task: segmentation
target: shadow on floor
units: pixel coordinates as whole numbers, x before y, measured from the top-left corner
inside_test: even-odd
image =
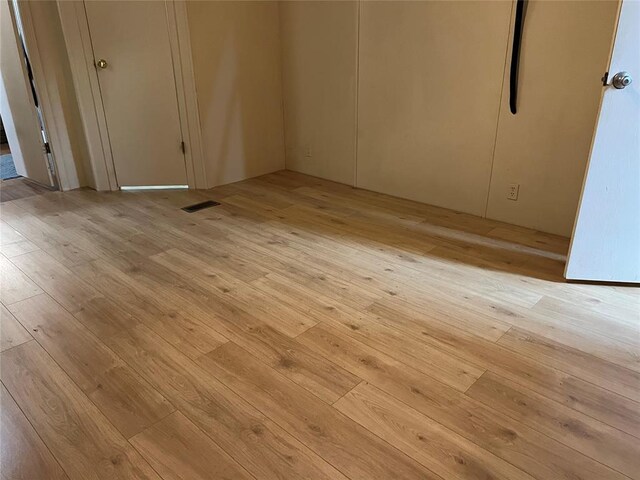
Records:
[[[225,210],[242,217],[275,223],[290,229],[321,235],[354,243],[378,244],[380,248],[393,253],[405,263],[417,262],[429,264],[437,276],[439,268],[457,264],[516,275],[524,282],[534,279],[565,283],[563,275],[569,242],[566,238],[471,215],[359,189],[288,171],[284,171],[201,192],[204,196],[222,202]],[[282,201],[289,202],[290,206],[283,208]],[[237,197],[244,197],[241,202],[233,201]]]

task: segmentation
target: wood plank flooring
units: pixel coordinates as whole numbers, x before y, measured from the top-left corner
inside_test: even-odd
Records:
[[[137,192],[51,192],[3,201],[0,221],[1,417],[1,479],[363,479],[426,479],[579,480],[640,479],[640,289],[625,286],[566,284],[562,278],[568,239],[329,182],[287,171],[205,191]],[[218,200],[222,205],[190,214],[179,208],[208,199]]]
[[[41,194],[46,192],[50,192],[52,189],[21,177],[17,178],[5,180],[1,180],[0,191],[0,203],[28,197]]]

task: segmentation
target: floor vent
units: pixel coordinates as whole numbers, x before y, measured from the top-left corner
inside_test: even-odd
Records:
[[[221,203],[210,200],[184,207],[181,209],[189,213],[192,213],[203,209],[220,205],[220,204]]]

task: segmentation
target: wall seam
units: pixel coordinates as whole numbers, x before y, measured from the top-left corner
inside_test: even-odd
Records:
[[[359,113],[359,93],[360,49],[360,41],[361,9],[362,1],[358,0],[357,6],[356,27],[356,47],[355,52],[356,56],[355,83],[355,116],[354,121],[355,125],[354,134],[355,135],[354,142],[354,163],[353,182],[353,186],[357,187],[358,162],[359,146],[358,137],[359,139],[358,131],[359,121],[358,123]]]
[[[499,130],[500,120],[503,102],[504,90],[506,79],[505,71],[506,71],[513,31],[512,27],[513,19],[513,10],[514,2],[512,2],[509,26],[509,33],[507,39],[505,51],[505,57],[502,70],[503,78],[501,85],[501,89],[500,93],[496,124],[496,129],[494,139],[490,170],[489,173],[489,180],[487,189],[485,207],[483,217],[487,218],[493,180],[493,175]]]
[[[280,76],[281,102],[282,123],[283,159],[284,169],[288,170],[288,153],[286,128],[285,99],[285,88],[284,81],[285,83],[284,65],[285,57],[283,36],[282,13],[282,3],[278,2],[277,6],[278,20],[278,36],[279,52]]]

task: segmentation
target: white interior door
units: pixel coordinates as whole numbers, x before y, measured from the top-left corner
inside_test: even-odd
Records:
[[[605,89],[576,221],[565,275],[568,279],[623,282],[640,282],[640,0],[623,0],[609,71],[609,84]],[[633,82],[623,88],[615,88],[615,75],[626,71]],[[618,87],[624,87],[622,80]]]
[[[118,186],[187,185],[185,160],[182,148],[182,139],[165,1],[86,1],[85,5],[104,109]]]
[[[4,124],[13,160],[18,174],[47,186],[53,186],[54,182],[48,168],[48,160],[45,151],[41,128],[27,73],[21,42],[18,35],[17,25],[10,6],[6,0],[0,0],[0,115]]]

